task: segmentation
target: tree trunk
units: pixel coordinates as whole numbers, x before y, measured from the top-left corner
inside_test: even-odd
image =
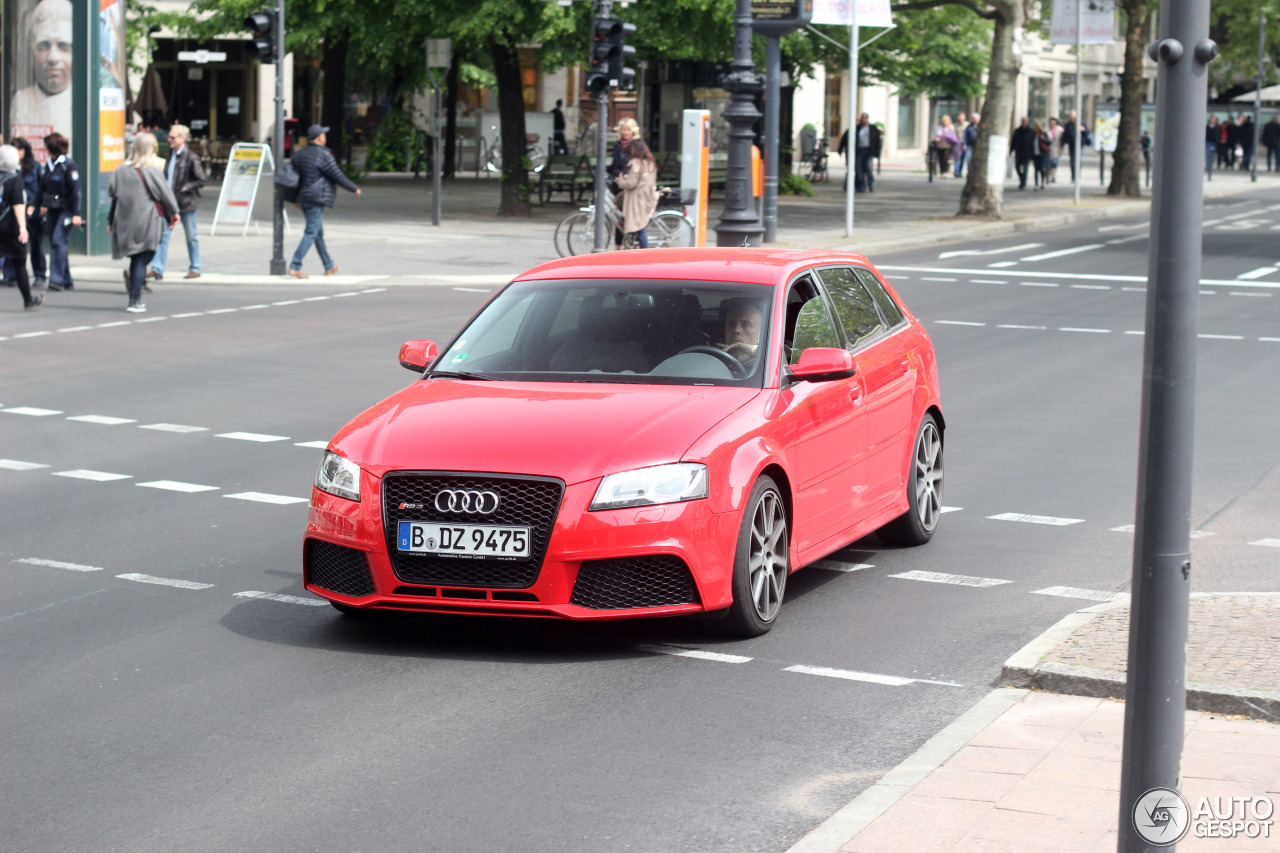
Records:
[[[497,79],[502,149],[502,186],[499,216],[526,217],[530,215],[528,172],[526,165],[526,131],[522,82],[517,49],[504,32],[489,36],[489,46]]]
[[[1111,182],[1107,191],[1108,195],[1141,196],[1141,165],[1142,161],[1140,143],[1142,107],[1142,96],[1144,91],[1143,66],[1146,44],[1145,38],[1148,15],[1148,0],[1122,0],[1122,6],[1126,14],[1125,51],[1125,70],[1121,88],[1121,114]]]
[[[982,109],[978,137],[970,162],[967,180],[961,197],[958,215],[1002,218],[1004,168],[997,181],[988,184],[988,158],[993,138],[1001,149],[997,155],[1002,163],[1007,150],[1012,126],[1017,77],[1021,66],[1021,54],[1014,54],[1014,35],[1023,31],[1027,13],[1022,0],[994,0],[990,3],[995,12],[993,41],[986,96]]]
[[[345,124],[345,103],[348,36],[344,33],[326,40],[322,64],[324,79],[320,117],[311,117],[311,123],[327,124],[330,128],[327,137],[327,145],[339,161],[345,159],[345,147],[348,143]],[[304,134],[307,127],[300,127]]]
[[[444,142],[442,177],[453,178],[455,174],[457,138],[457,100],[460,72],[460,53],[455,49],[452,53],[451,62],[446,79],[445,100],[447,116],[444,132]],[[442,140],[436,139],[435,144],[440,144]]]

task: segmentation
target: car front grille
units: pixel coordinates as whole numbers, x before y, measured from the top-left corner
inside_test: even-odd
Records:
[[[584,561],[581,565],[570,601],[576,605],[593,609],[623,609],[700,603],[698,592],[689,569],[681,558],[671,555],[654,555],[628,558]]]
[[[383,512],[388,551],[393,568],[398,578],[406,583],[463,587],[519,589],[532,586],[537,580],[564,492],[564,483],[560,479],[492,474],[459,474],[455,472],[395,472],[383,478]],[[529,526],[531,533],[530,559],[510,560],[462,556],[456,557],[401,552],[397,550],[397,526],[400,521],[444,523]],[[493,491],[499,495],[498,509],[491,514],[460,512],[440,512],[435,507],[436,493],[446,489],[460,491]],[[401,508],[402,504],[420,505],[421,508]]]
[[[306,582],[323,589],[353,597],[372,595],[375,591],[365,552],[316,539],[307,539],[304,552],[304,575]]]

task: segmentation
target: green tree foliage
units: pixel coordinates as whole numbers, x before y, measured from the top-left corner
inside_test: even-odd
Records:
[[[1278,82],[1277,65],[1280,61],[1280,0],[1214,0],[1211,10],[1211,38],[1218,42],[1221,54],[1209,67],[1209,83],[1223,93],[1239,84],[1247,84],[1247,90],[1252,92],[1257,74],[1260,16],[1260,11],[1265,9],[1267,21],[1264,73],[1264,86]]]

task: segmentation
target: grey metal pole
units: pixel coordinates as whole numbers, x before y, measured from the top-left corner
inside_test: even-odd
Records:
[[[857,165],[856,151],[858,68],[858,46],[859,27],[857,17],[857,3],[850,3],[851,15],[849,53],[850,83],[850,91],[848,113],[848,132],[846,152],[846,211],[845,238],[852,238],[855,206],[855,181]]]
[[[765,149],[765,174],[762,217],[764,230],[762,242],[771,243],[776,242],[778,205],[779,172],[780,100],[781,53],[779,36],[766,37]]]
[[[606,168],[607,146],[608,108],[609,100],[607,89],[601,91],[597,96],[597,157],[595,195],[595,236],[593,253],[608,251],[608,225],[606,209],[608,190]]]
[[[284,114],[285,4],[284,0],[277,0],[277,24],[275,30],[276,77],[275,84],[275,125],[273,139],[275,166],[277,170],[283,162],[285,152],[284,141]],[[286,271],[286,263],[283,254],[284,216],[284,201],[278,190],[273,195],[273,253],[270,263],[270,275],[284,275]]]
[[[442,129],[443,119],[443,93],[440,82],[436,82],[433,102],[434,111],[432,124],[433,134],[432,156],[433,186],[433,202],[432,223],[435,227],[440,225],[442,210],[442,159],[443,137]]]
[[[1260,9],[1260,26],[1258,60],[1257,89],[1255,96],[1253,131],[1254,136],[1253,141],[1251,169],[1251,182],[1257,182],[1258,161],[1260,154],[1261,109],[1261,92],[1264,80],[1265,41],[1266,35],[1266,18],[1265,9]]]
[[[1190,525],[1198,296],[1201,271],[1201,236],[1203,184],[1199,162],[1204,155],[1203,136],[1207,97],[1207,65],[1217,54],[1217,46],[1208,38],[1210,0],[1169,0],[1161,10],[1161,38],[1147,49],[1158,67],[1154,183],[1152,194],[1138,480],[1124,732],[1118,850],[1123,853],[1156,849],[1139,832],[1132,815],[1142,795],[1157,787],[1178,788],[1186,705],[1186,655],[1190,585]]]
[[[1073,126],[1074,139],[1072,143],[1074,198],[1074,203],[1079,206],[1081,195],[1081,172],[1082,168],[1081,131],[1083,118],[1082,111],[1082,53],[1081,34],[1083,26],[1083,0],[1075,0],[1076,6],[1076,58],[1075,103],[1076,120]]]
[[[752,128],[761,115],[754,105],[754,97],[763,88],[763,83],[752,62],[752,25],[751,0],[735,0],[735,21],[734,56],[729,73],[722,77],[722,85],[731,95],[730,106],[722,113],[730,127],[724,210],[716,228],[716,246],[760,246],[763,230],[752,201],[751,151],[754,134]]]

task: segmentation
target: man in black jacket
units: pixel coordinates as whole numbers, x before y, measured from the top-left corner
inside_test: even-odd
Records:
[[[168,138],[171,154],[163,170],[178,202],[180,219],[184,232],[189,258],[189,267],[185,278],[190,279],[198,278],[201,273],[201,266],[196,213],[196,199],[206,180],[206,176],[198,156],[193,153],[187,144],[191,132],[185,125],[175,124],[169,130]],[[173,229],[165,228],[147,277],[161,281],[166,266],[169,244]]]
[[[1010,151],[1015,157],[1015,170],[1019,179],[1018,190],[1025,190],[1029,166],[1037,151],[1038,140],[1034,131],[1029,124],[1029,117],[1023,116],[1019,127],[1014,130],[1010,139]]]
[[[340,271],[329,255],[324,241],[323,226],[323,208],[334,206],[336,198],[335,183],[360,196],[362,192],[340,169],[332,152],[325,147],[328,127],[315,124],[308,129],[309,144],[293,154],[292,163],[299,176],[298,204],[304,215],[306,224],[303,236],[292,259],[287,275],[297,278],[308,278],[301,270],[303,259],[314,243],[325,268],[325,275],[332,275]]]
[[[855,192],[874,192],[874,177],[873,160],[881,155],[882,145],[882,135],[880,129],[869,122],[869,114],[862,112],[854,132],[855,170]]]
[[[1275,161],[1275,168],[1280,170],[1280,150],[1280,113],[1272,116],[1271,120],[1263,127],[1261,135],[1261,143],[1267,150],[1267,171],[1273,171],[1273,157]]]

